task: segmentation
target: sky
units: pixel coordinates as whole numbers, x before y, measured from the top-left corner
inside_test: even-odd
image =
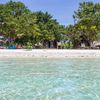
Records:
[[[44,12],[46,12],[46,11],[50,13],[53,17],[54,19],[58,19],[56,20],[61,24],[66,26],[67,25],[72,24],[74,23],[72,15],[74,14],[74,10],[75,11],[78,9],[79,5],[79,3],[84,1],[88,2],[86,1],[91,1],[95,3],[100,3],[100,0],[12,0],[15,1],[20,1],[24,3],[31,11],[40,11],[40,10]],[[5,3],[9,1],[10,0],[0,0],[0,4],[3,3]]]

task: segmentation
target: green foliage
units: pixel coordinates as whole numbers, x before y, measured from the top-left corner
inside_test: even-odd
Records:
[[[28,42],[24,47],[26,49],[33,49],[32,43]]]
[[[60,46],[64,49],[72,49],[73,48],[73,44],[69,42],[70,43],[64,43]]]
[[[53,18],[48,12],[44,12],[46,13],[39,11],[41,12],[33,12],[28,9],[27,8],[22,2],[15,2],[11,0],[11,1],[7,2],[9,3],[4,4],[0,4],[0,33],[1,33],[7,37],[12,38],[10,39],[15,39],[15,42],[20,44],[24,44],[23,45],[29,42],[31,42],[33,45],[37,43],[37,44],[39,43],[43,43],[43,41],[49,41],[56,40],[60,40],[61,38],[60,39],[62,32],[63,34],[62,30],[65,28],[63,26],[59,25],[59,23],[54,19]]]
[[[74,47],[78,47],[83,41],[87,46],[91,46],[90,45],[93,41],[97,40],[98,36],[97,34],[100,33],[100,4],[95,4],[92,2],[83,2],[82,4],[81,2],[77,11],[76,10],[73,16],[75,24],[74,26],[71,25],[67,26],[66,30],[68,34],[69,39],[71,40],[74,46]]]
[[[39,26],[39,28],[41,32],[41,41],[48,40],[46,41],[55,40],[60,40],[61,35],[62,31],[61,29],[63,28],[64,30],[64,27],[60,25],[59,24],[54,18],[53,20],[53,17],[49,14],[47,13],[49,12],[42,13],[44,12],[38,11],[40,12],[36,12],[37,19],[37,23]]]
[[[32,45],[39,44],[39,43],[42,44],[46,41],[55,41],[53,40],[60,41],[67,41],[67,40],[71,41],[72,44],[64,44],[63,47],[66,48],[76,48],[83,42],[84,42],[88,45],[86,46],[90,46],[91,42],[95,41],[96,40],[100,40],[100,38],[98,34],[100,34],[100,4],[91,2],[84,2],[79,4],[79,7],[77,11],[76,10],[73,16],[75,24],[73,25],[68,25],[65,29],[65,26],[61,25],[47,12],[40,12],[42,11],[37,12],[33,12],[28,9],[22,2],[15,2],[11,0],[8,3],[4,4],[0,4],[0,34],[1,32],[4,36],[14,40],[15,43],[22,44],[24,45],[27,44],[27,47],[25,48],[31,48],[30,44],[28,43],[32,43]]]

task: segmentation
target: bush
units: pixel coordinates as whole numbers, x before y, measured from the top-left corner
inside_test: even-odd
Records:
[[[33,49],[32,43],[28,42],[26,45],[26,46],[23,47],[26,49]]]
[[[73,48],[73,44],[72,43],[68,44],[70,43],[64,43],[66,44],[62,44],[62,48],[67,49],[72,49]]]

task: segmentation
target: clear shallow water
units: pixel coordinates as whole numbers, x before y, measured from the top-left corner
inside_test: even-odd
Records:
[[[100,59],[4,59],[0,59],[0,100],[100,100]]]

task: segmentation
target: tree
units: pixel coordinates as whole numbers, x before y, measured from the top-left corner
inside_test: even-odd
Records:
[[[36,12],[37,19],[37,23],[39,26],[39,30],[40,28],[41,35],[40,39],[42,43],[48,41],[57,41],[61,40],[61,36],[64,32],[63,28],[64,30],[64,26],[61,25],[54,19],[53,18],[50,14],[47,13],[49,12],[42,13],[44,12],[38,11],[40,12]]]
[[[84,43],[88,46],[90,46],[93,41],[97,39],[97,34],[99,33],[100,27],[100,4],[95,4],[92,2],[82,2],[84,3],[80,3],[80,5],[77,11],[75,11],[75,15],[74,13],[73,17],[76,23],[75,26],[76,28],[77,26],[76,30],[76,34],[79,35],[80,41],[81,42],[86,42]]]
[[[22,43],[22,44],[26,44],[26,42],[30,42],[29,41],[33,43],[34,41],[33,37],[36,38],[38,37],[39,33],[39,29],[37,24],[36,23],[36,15],[34,14],[29,10],[27,8],[24,4],[20,2],[16,2],[10,1],[11,2],[6,3],[8,4],[0,5],[1,18],[0,17],[2,28],[1,26],[1,31],[3,34],[4,35],[8,38],[15,40],[15,42]]]
[[[61,40],[62,33],[63,35],[64,33],[64,26],[60,25],[48,12],[40,12],[42,11],[37,12],[33,12],[28,9],[22,2],[14,2],[11,0],[11,1],[5,4],[0,5],[0,32],[4,35],[11,40],[12,40],[16,43],[25,44],[28,42],[32,43],[33,45],[41,43],[44,43],[46,41],[57,41]]]

